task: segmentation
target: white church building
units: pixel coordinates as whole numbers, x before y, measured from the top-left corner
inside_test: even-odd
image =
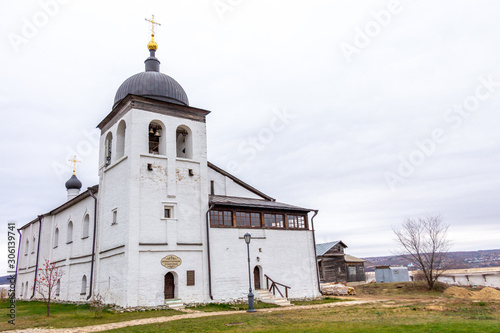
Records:
[[[293,299],[316,297],[320,295],[316,261],[313,219],[317,211],[279,202],[207,161],[206,119],[210,111],[190,106],[185,91],[174,79],[160,72],[160,62],[155,56],[157,46],[153,37],[148,45],[150,55],[145,62],[145,71],[129,77],[117,90],[112,110],[97,126],[101,132],[99,159],[99,184],[84,189],[75,174],[66,182],[68,201],[21,227],[16,289],[17,299],[34,299],[42,297],[34,290],[36,272],[47,259],[64,273],[56,285],[55,299],[66,301],[86,301],[96,294],[102,295],[106,303],[127,307],[164,305],[167,300],[177,299],[184,303],[200,303],[246,299],[249,289],[249,274],[246,245],[243,235],[251,233],[250,257],[252,289],[267,289],[275,282],[284,296]]]

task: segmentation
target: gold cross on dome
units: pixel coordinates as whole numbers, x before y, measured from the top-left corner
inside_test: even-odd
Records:
[[[73,175],[77,174],[75,173],[76,171],[76,165],[77,163],[81,163],[81,161],[78,161],[76,158],[76,154],[72,160],[70,160],[68,161],[73,163]]]
[[[154,32],[155,26],[156,25],[161,26],[161,24],[155,21],[154,16],[155,15],[152,15],[152,19],[151,20],[146,18],[145,20],[151,23],[152,26],[151,27],[152,34],[154,35],[155,31]]]

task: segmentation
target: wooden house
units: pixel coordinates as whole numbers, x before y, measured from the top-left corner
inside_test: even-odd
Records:
[[[346,254],[345,253],[346,244],[341,241],[335,241],[333,242],[318,244],[316,246],[319,274],[321,283],[338,282],[354,282],[365,281],[365,275],[364,264],[365,260]]]

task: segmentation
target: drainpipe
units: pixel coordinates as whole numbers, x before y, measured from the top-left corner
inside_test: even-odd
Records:
[[[16,273],[15,277],[16,281],[16,287],[17,287],[18,269],[19,259],[20,249],[22,237],[22,232],[21,234],[20,229],[17,229],[17,231],[19,235],[19,239],[18,248],[16,264]]]
[[[35,269],[35,276],[33,288],[33,293],[30,299],[33,299],[35,295],[36,289],[37,277],[39,258],[40,250],[40,246],[42,223],[42,216],[40,215],[38,215],[39,225],[40,223],[39,230],[38,238],[37,253]]]
[[[89,294],[87,298],[87,300],[91,298],[92,297],[93,285],[93,279],[95,251],[96,235],[97,214],[97,199],[92,192],[91,188],[88,188],[88,192],[90,196],[94,199],[94,219],[93,238],[92,253],[91,268],[90,279]]]
[[[318,214],[318,210],[314,210],[314,214],[311,218],[311,224],[313,237],[314,253],[315,256],[314,257],[316,267],[316,271],[318,287],[320,294],[323,295],[323,293],[321,290],[319,274],[319,269],[317,261],[317,256],[316,245],[315,236],[314,223],[313,221],[317,214]]]
[[[208,265],[208,273],[209,291],[209,295],[211,300],[213,300],[212,290],[211,273],[211,269],[210,248],[210,236],[209,229],[210,231],[209,220],[209,212],[213,209],[214,205],[215,204],[210,204],[209,208],[206,213],[206,218],[207,238],[207,245]]]

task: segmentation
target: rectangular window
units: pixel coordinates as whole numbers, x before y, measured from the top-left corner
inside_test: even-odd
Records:
[[[295,215],[287,215],[288,228],[304,229],[306,228],[305,221],[305,216]]]
[[[112,211],[112,224],[117,224],[117,211],[116,209]]]
[[[230,211],[222,211],[212,210],[214,211],[210,211],[210,217],[211,225],[214,226],[231,226],[232,224],[232,212]]]
[[[172,218],[172,209],[173,208],[165,206],[167,207],[164,207],[164,218]]]
[[[259,213],[252,213],[250,214],[251,222],[251,226],[254,227],[261,227],[261,214]]]
[[[284,226],[284,220],[283,215],[279,214],[264,214],[264,217],[265,227],[278,228],[283,228]]]
[[[194,286],[195,284],[195,272],[194,270],[190,270],[188,271],[187,272],[187,286]]]
[[[251,218],[250,213],[241,212],[237,212],[235,213],[236,221],[236,226],[243,227],[250,227],[251,225]]]

